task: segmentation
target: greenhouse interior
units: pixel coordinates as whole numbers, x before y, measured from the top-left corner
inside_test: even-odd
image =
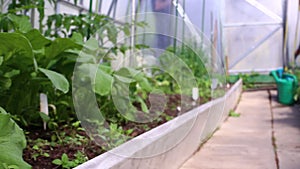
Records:
[[[300,168],[300,87],[298,82],[300,78],[300,1],[292,0],[0,0],[0,169],[42,169],[65,168],[89,169],[93,168],[134,169],[209,169],[244,168],[293,169]]]

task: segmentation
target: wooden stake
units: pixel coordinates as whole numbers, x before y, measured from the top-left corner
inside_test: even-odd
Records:
[[[225,56],[225,62],[226,66],[225,64],[226,68],[226,76],[230,75],[229,74],[229,69],[228,56]]]

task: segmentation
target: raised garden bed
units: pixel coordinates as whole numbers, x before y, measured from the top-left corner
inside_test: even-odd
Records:
[[[70,125],[62,125],[56,130],[45,130],[41,128],[27,128],[25,134],[26,134],[27,146],[24,152],[23,156],[24,160],[30,164],[34,169],[49,168],[58,168],[63,166],[61,165],[57,165],[52,162],[57,159],[61,159],[63,154],[66,154],[68,157],[68,161],[73,164],[68,165],[64,163],[63,167],[67,168],[67,166],[75,166],[106,152],[103,148],[95,143],[87,134],[83,128],[81,128],[79,121],[77,121]],[[141,124],[130,122],[125,123],[120,126],[125,131],[133,130],[129,135],[132,138],[137,136],[170,120],[178,115],[178,110],[176,110],[176,106],[180,106],[181,97],[178,93],[173,95],[168,95],[168,101],[166,109],[162,116],[158,119],[150,123],[145,124]],[[151,103],[147,103],[148,105]]]
[[[238,80],[223,97],[217,99],[204,104],[182,115],[177,117],[172,120],[157,127],[123,144],[118,147],[95,158],[77,167],[77,169],[106,168],[128,168],[132,169],[137,168],[177,168],[196,151],[199,147],[217,128],[226,118],[230,110],[234,109],[237,103],[242,90],[242,80]]]

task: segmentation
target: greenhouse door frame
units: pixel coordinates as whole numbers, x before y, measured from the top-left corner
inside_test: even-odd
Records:
[[[224,54],[227,69],[228,72],[233,74],[238,73],[249,73],[253,71],[251,70],[232,70],[235,66],[247,57],[257,49],[279,31],[283,30],[284,26],[284,24],[283,17],[278,15],[263,5],[261,4],[256,0],[243,0],[246,2],[250,5],[254,7],[269,17],[273,20],[269,22],[248,22],[230,23],[226,23],[225,18],[226,12],[225,6],[225,0],[223,0],[222,5],[222,11],[225,11],[225,13],[221,12],[223,16],[221,16],[223,25],[222,23],[223,34],[225,34],[224,33],[226,29],[235,28],[240,28],[252,26],[262,27],[263,26],[274,26],[274,29],[267,34],[263,37],[257,42],[253,45],[249,46],[249,47],[245,52],[240,55],[236,59],[231,62],[228,61],[230,56],[228,56],[226,52]],[[261,72],[270,71],[266,69],[267,70],[256,70],[254,71]],[[223,37],[223,44],[226,40],[223,35]],[[225,51],[224,44],[223,45],[223,51]],[[284,48],[284,46],[283,45],[282,52]],[[283,35],[282,38],[284,38]]]

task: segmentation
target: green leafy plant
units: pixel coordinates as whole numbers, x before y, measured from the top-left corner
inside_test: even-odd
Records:
[[[30,9],[37,8],[40,14],[40,23],[44,18],[44,2],[40,0],[30,0],[25,2],[21,1],[13,1],[8,9],[8,13],[0,15],[0,30],[7,32],[15,31],[19,33],[1,33],[0,38],[0,61],[1,65],[0,70],[0,87],[1,105],[8,109],[14,116],[17,121],[24,126],[35,125],[40,125],[39,121],[42,119],[47,122],[50,128],[57,128],[58,122],[63,122],[74,118],[72,98],[69,91],[69,81],[71,81],[75,63],[83,43],[91,34],[97,34],[102,44],[107,40],[116,45],[110,50],[100,46],[102,52],[107,53],[119,51],[124,52],[128,49],[123,45],[117,46],[117,37],[119,33],[130,34],[130,25],[126,23],[122,25],[116,25],[114,21],[107,16],[94,14],[68,15],[55,14],[47,18],[47,24],[48,28],[45,32],[46,36],[57,37],[63,36],[68,38],[57,38],[50,40],[42,35],[43,30],[40,27],[40,31],[33,29],[28,16],[16,14],[21,12],[25,13]],[[39,103],[38,104],[39,93],[45,93],[48,97],[51,108],[49,118],[37,111]],[[97,83],[95,92],[101,96],[97,97],[104,103],[103,109],[109,111],[112,104],[111,101],[106,102],[107,96],[107,89],[111,86],[100,85],[103,83]],[[103,74],[98,76],[97,81],[102,81],[109,80],[109,76]],[[99,47],[99,43],[95,43],[93,47]],[[15,101],[15,98],[22,98],[21,100]],[[142,103],[141,99],[134,99],[137,100]],[[112,59],[107,58],[104,62]],[[88,56],[83,59],[88,59]],[[114,119],[119,119],[119,116]]]
[[[35,144],[36,145],[32,146],[33,155],[32,153],[32,158],[36,161],[38,156],[50,157],[49,153],[45,152],[42,148],[44,146],[48,146],[51,144],[46,140],[45,140],[38,138],[40,139],[35,140]]]
[[[75,167],[87,161],[88,159],[82,152],[78,151],[77,151],[75,155],[74,154],[75,158],[76,159],[70,160],[72,159],[69,159],[68,155],[64,153],[61,157],[61,159],[56,159],[51,162],[54,164],[60,166],[67,169]]]
[[[14,168],[15,169],[19,168],[20,169],[28,169],[32,167],[22,159],[22,150],[26,147],[26,143],[25,136],[22,129],[12,120],[10,116],[4,109],[0,107],[0,147],[1,151],[0,158],[0,169]]]
[[[127,120],[118,112],[120,111],[128,117],[138,111],[133,105],[134,102],[138,102],[146,113],[148,109],[146,105],[144,96],[146,96],[140,92],[150,93],[152,89],[149,79],[142,70],[126,67],[121,68],[118,70],[113,70],[108,62],[103,62],[110,59],[107,55],[101,56],[99,59],[99,55],[95,55],[93,54],[99,52],[98,45],[98,41],[95,39],[90,39],[86,44],[78,60],[83,62],[77,64],[77,68],[75,72],[73,86],[75,97],[77,95],[87,102],[87,104],[90,103],[89,98],[87,93],[93,92],[96,93],[96,98],[103,118],[110,122],[120,124]],[[86,90],[86,88],[82,88],[82,86],[90,86],[93,91]],[[114,104],[113,97],[118,100],[118,104]],[[90,117],[92,119],[96,118],[97,114],[95,114]],[[93,113],[93,110],[89,111]]]
[[[240,117],[241,114],[239,113],[234,112],[236,111],[230,110],[229,115],[229,117]]]
[[[176,48],[176,52],[173,47],[171,47],[167,48],[166,52],[161,56],[160,57],[160,64],[163,65],[168,65],[169,63],[173,63],[173,59],[169,55],[174,55],[181,61],[186,65],[189,70],[185,70],[185,68],[181,68],[175,67],[175,70],[171,70],[171,72],[182,71],[190,71],[197,82],[199,91],[199,96],[207,101],[211,96],[211,82],[210,80],[208,67],[206,67],[207,57],[204,52],[200,48],[196,51],[187,45],[183,45],[183,46]],[[164,84],[165,86],[169,86],[169,90],[166,90],[167,93],[180,93],[180,89],[176,81],[170,76],[164,73],[158,73],[158,75],[156,71],[155,76],[155,77],[158,83]],[[183,81],[192,81],[189,79],[187,79]],[[189,77],[181,77],[184,78],[191,78]],[[176,73],[179,74],[181,73]]]
[[[67,73],[64,72],[67,77],[57,72],[62,72],[62,67],[70,63],[65,63],[69,60],[75,62],[74,58],[76,54],[70,54],[65,50],[80,48],[80,45],[69,39],[58,39],[51,41],[45,38],[35,29],[24,34],[18,33],[0,33],[0,55],[2,59],[2,63],[0,67],[0,79],[4,79],[2,81],[0,93],[1,97],[1,105],[3,106],[9,111],[15,115],[20,115],[20,122],[24,125],[28,125],[28,122],[35,121],[39,118],[39,114],[37,112],[39,104],[38,101],[39,93],[46,93],[52,101],[57,102],[61,96],[69,91],[69,83],[67,78],[71,79],[71,71]],[[17,98],[22,98],[18,100],[14,100]],[[46,51],[51,50],[51,53]]]
[[[257,73],[253,73],[249,74],[240,74],[238,75],[240,79],[241,78],[243,81],[243,88],[245,89],[254,88],[255,86],[255,82],[251,79],[253,79],[253,77],[260,75]]]
[[[115,45],[117,41],[117,36],[119,32],[122,32],[129,37],[130,33],[130,24],[118,25],[112,19],[105,15],[100,15],[92,13],[88,13],[86,14],[73,15],[65,14],[56,14],[48,16],[47,23],[47,28],[45,32],[45,36],[56,37],[70,37],[74,32],[81,34],[83,38],[87,40],[92,35],[99,35],[99,40],[103,45],[105,37]]]
[[[57,133],[54,137],[53,135],[52,140],[57,142],[58,144],[67,145],[67,144],[70,145],[79,145],[86,144],[88,143],[88,139],[84,136],[77,134],[72,134],[68,135],[64,132],[61,132]]]
[[[83,163],[89,160],[87,156],[82,153],[81,151],[77,151],[75,155],[74,154],[75,158],[73,161],[78,165]]]
[[[71,160],[70,161],[68,155],[64,153],[61,157],[61,159],[56,159],[51,162],[54,164],[60,166],[62,166],[62,168],[66,168],[67,169],[77,166],[77,164]]]
[[[38,13],[38,17],[39,29],[42,33],[44,23],[43,23],[45,16],[45,0],[12,0],[7,9],[8,12],[5,14],[3,15],[10,14],[14,14],[12,15],[20,14],[20,13],[24,15],[18,15],[21,16],[27,16],[31,14],[31,15],[34,13],[28,13],[36,9]],[[57,1],[55,0],[48,0],[49,3],[53,5],[53,7],[56,5]],[[22,26],[24,24],[25,26],[24,22],[22,23],[16,23]],[[2,29],[6,32],[10,29]],[[74,0],[74,3],[77,4],[77,0]],[[5,21],[4,20],[4,25],[8,24]],[[26,23],[26,25],[32,25]],[[8,28],[10,27],[5,27]]]
[[[81,79],[85,79],[88,83],[93,82],[92,86],[94,91],[97,95],[97,100],[100,106],[100,110],[106,120],[115,123],[120,123],[125,120],[120,114],[117,109],[124,111],[128,115],[129,115],[138,111],[131,103],[137,102],[141,104],[142,109],[146,112],[148,112],[148,109],[144,100],[146,99],[141,97],[143,96],[137,94],[136,91],[140,91],[151,92],[152,88],[147,78],[143,72],[130,68],[122,68],[118,71],[114,71],[108,66],[100,66],[99,68],[97,64],[84,64],[80,66],[80,72],[83,73],[78,75],[82,77]],[[112,99],[113,96],[123,96],[118,98],[118,103],[117,108]],[[96,72],[95,76],[90,78],[89,74],[92,72]],[[80,83],[86,83],[85,81]],[[130,96],[128,97],[122,97],[124,96]]]
[[[90,121],[90,124],[95,124],[93,132],[89,133],[93,140],[95,140],[100,147],[104,150],[110,150],[115,147],[120,145],[132,138],[130,135],[133,131],[133,129],[124,130],[121,126],[115,123],[106,124],[109,126],[105,127],[106,126],[102,122],[94,120],[95,121]]]
[[[5,14],[0,14],[0,32],[8,32],[13,30],[14,31],[26,32],[32,29],[31,22],[30,24],[29,17],[25,15],[20,15],[8,13]]]

